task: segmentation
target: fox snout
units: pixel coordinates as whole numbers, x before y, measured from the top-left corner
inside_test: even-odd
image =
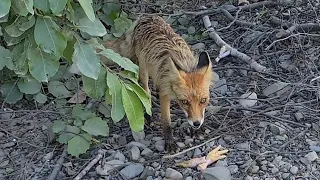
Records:
[[[188,121],[189,125],[191,125],[193,128],[198,129],[200,128],[204,121],[204,114],[202,114],[202,117],[196,117],[198,118],[194,117],[190,117],[188,113],[186,111],[185,113],[186,117]]]

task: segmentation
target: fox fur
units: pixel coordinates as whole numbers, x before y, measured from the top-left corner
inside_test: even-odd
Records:
[[[176,100],[185,113],[189,123],[193,127],[198,128],[203,124],[205,109],[209,101],[209,90],[212,79],[212,66],[211,61],[207,53],[203,51],[197,59],[188,45],[183,38],[176,34],[172,28],[161,17],[154,15],[145,15],[136,20],[133,27],[123,34],[123,36],[116,40],[104,42],[105,47],[113,50],[121,55],[130,59],[139,66],[139,81],[146,92],[150,93],[148,81],[151,77],[154,86],[157,90],[160,98],[161,117],[166,144],[166,149],[173,148],[174,143],[170,126],[171,121],[170,114],[170,104],[171,100]]]

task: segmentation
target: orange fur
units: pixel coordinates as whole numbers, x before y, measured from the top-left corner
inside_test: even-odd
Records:
[[[150,93],[148,82],[150,76],[155,87],[159,92],[161,112],[161,116],[166,143],[166,148],[175,148],[171,145],[174,143],[172,136],[170,125],[171,121],[170,114],[170,100],[176,100],[185,112],[189,122],[193,126],[200,127],[204,119],[204,112],[209,100],[209,88],[211,84],[212,72],[211,68],[212,66],[209,56],[206,52],[202,52],[198,58],[196,58],[188,45],[160,16],[149,15],[140,17],[136,22],[134,26],[129,30],[118,40],[105,42],[104,46],[113,50],[121,55],[130,59],[139,66],[139,81],[146,92]]]

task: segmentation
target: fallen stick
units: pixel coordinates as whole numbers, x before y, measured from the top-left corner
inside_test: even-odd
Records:
[[[223,40],[220,37],[212,26],[211,22],[208,15],[204,15],[203,18],[204,25],[207,30],[209,34],[209,35],[221,49],[220,48],[220,53],[218,57],[214,60],[217,62],[221,59],[230,55],[238,58],[249,64],[251,68],[252,68],[258,72],[263,72],[267,70],[267,68],[266,67],[261,65],[253,59],[247,55],[239,51],[232,47]]]
[[[103,152],[101,151],[99,151],[97,156],[81,171],[73,180],[78,180],[82,179],[95,164],[102,158],[103,154]]]
[[[162,159],[167,159],[176,157],[185,153],[194,149],[201,147],[210,142],[219,138],[221,137],[219,136],[212,138],[207,141],[205,141],[205,142],[201,144],[190,148],[178,153],[171,155],[167,155],[162,157]]]
[[[65,144],[64,149],[59,159],[58,160],[56,165],[55,166],[55,167],[47,180],[55,180],[61,168],[64,161],[65,156],[66,158],[67,152],[67,147]]]

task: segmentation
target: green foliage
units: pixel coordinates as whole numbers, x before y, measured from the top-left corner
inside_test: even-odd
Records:
[[[34,102],[42,104],[53,101],[61,111],[68,111],[62,107],[71,103],[78,103],[70,100],[79,97],[82,88],[85,93],[81,99],[91,98],[95,100],[102,101],[98,108],[100,114],[85,110],[79,105],[73,107],[70,119],[54,121],[53,131],[59,134],[58,142],[68,144],[68,151],[71,155],[78,156],[86,151],[90,146],[94,136],[108,136],[109,129],[104,119],[110,120],[115,123],[121,120],[126,116],[133,131],[142,131],[144,124],[143,112],[151,113],[151,108],[149,96],[138,84],[138,67],[132,61],[101,45],[101,39],[105,40],[118,38],[133,25],[132,21],[126,13],[122,11],[119,4],[101,1],[93,6],[92,0],[1,0],[0,5],[0,85],[1,102],[15,104],[25,96],[33,98]],[[101,65],[100,58],[108,58],[124,70],[114,69]],[[69,67],[76,67],[81,74],[72,74]]]

